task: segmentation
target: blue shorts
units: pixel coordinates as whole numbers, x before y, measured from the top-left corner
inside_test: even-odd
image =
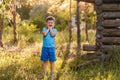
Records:
[[[42,47],[41,60],[44,61],[48,61],[48,60],[52,62],[56,61],[56,58],[55,47]]]

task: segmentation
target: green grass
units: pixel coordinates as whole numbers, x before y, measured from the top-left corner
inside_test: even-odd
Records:
[[[13,34],[9,33],[11,32],[11,27],[8,32],[6,28],[6,32],[4,33],[3,40],[5,44],[6,49],[4,49],[0,48],[0,80],[41,80],[42,76],[42,62],[40,61],[41,45],[42,47],[41,41],[42,43],[42,35],[39,33],[41,32],[33,32],[29,34],[31,35],[24,35],[24,34],[20,32],[19,35],[18,41],[16,45],[13,45],[12,40],[13,40],[11,36]],[[108,64],[105,64],[104,61],[100,61],[96,63],[80,68],[76,68],[77,65],[84,63],[90,59],[83,59],[78,57],[76,60],[76,58],[65,60],[65,56],[67,52],[66,47],[69,39],[68,36],[69,36],[67,31],[66,30],[64,31],[58,32],[56,38],[56,44],[57,50],[56,50],[58,58],[57,59],[55,69],[55,80],[120,80],[120,74],[119,76],[120,71],[120,67],[119,69],[120,63],[120,53],[119,49],[112,52],[109,52],[110,58]],[[73,48],[76,47],[76,31],[74,31],[72,35],[73,35],[71,46],[71,53],[67,55],[69,55],[76,54],[76,50]],[[90,37],[89,38],[89,42],[90,44],[94,44],[95,42],[95,32],[91,30],[89,33]],[[82,44],[87,43],[85,40],[85,36],[83,31],[81,36],[82,40]],[[50,72],[49,65],[48,65],[47,69],[48,73]],[[7,35],[8,33],[8,37]],[[49,76],[48,74],[47,76]]]

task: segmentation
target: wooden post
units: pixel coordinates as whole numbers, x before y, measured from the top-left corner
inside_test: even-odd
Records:
[[[77,18],[77,52],[79,55],[81,47],[81,42],[80,29],[80,10],[79,1],[77,0],[77,11],[76,16],[77,14],[76,18],[77,16],[76,20]]]

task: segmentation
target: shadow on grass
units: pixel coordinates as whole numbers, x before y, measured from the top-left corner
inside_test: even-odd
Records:
[[[41,68],[41,64],[38,56],[31,55],[33,56],[30,57],[25,59],[24,61],[19,63],[20,62],[12,63],[13,62],[6,64],[6,65],[1,67],[0,70],[0,80],[41,80],[43,78]]]
[[[116,50],[107,53],[108,56],[109,54],[109,58],[107,64],[103,59],[103,61],[101,60],[97,62],[89,64],[90,65],[79,67],[81,68],[76,68],[77,66],[78,65],[86,62],[86,60],[84,60],[80,58],[79,58],[79,61],[77,61],[77,64],[76,64],[76,60],[78,60],[78,59],[75,59],[74,61],[69,64],[70,66],[70,68],[68,72],[77,73],[75,76],[76,76],[76,79],[74,80],[120,80],[120,74],[119,76],[120,70],[120,66],[119,68],[120,64],[120,50],[114,49]]]
[[[3,80],[9,80],[13,78],[16,72],[17,68],[15,67],[18,65],[12,64],[11,65],[1,68],[0,69],[0,79]]]

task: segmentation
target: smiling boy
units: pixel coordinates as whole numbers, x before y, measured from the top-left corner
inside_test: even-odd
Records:
[[[55,25],[55,18],[52,16],[48,16],[46,19],[46,28],[45,26],[42,30],[43,38],[43,44],[42,48],[41,59],[43,62],[43,69],[45,74],[46,72],[46,68],[48,60],[50,63],[50,69],[51,73],[50,71],[50,76],[52,76],[54,72],[54,63],[56,60],[55,45],[55,38],[57,31],[54,27]]]

